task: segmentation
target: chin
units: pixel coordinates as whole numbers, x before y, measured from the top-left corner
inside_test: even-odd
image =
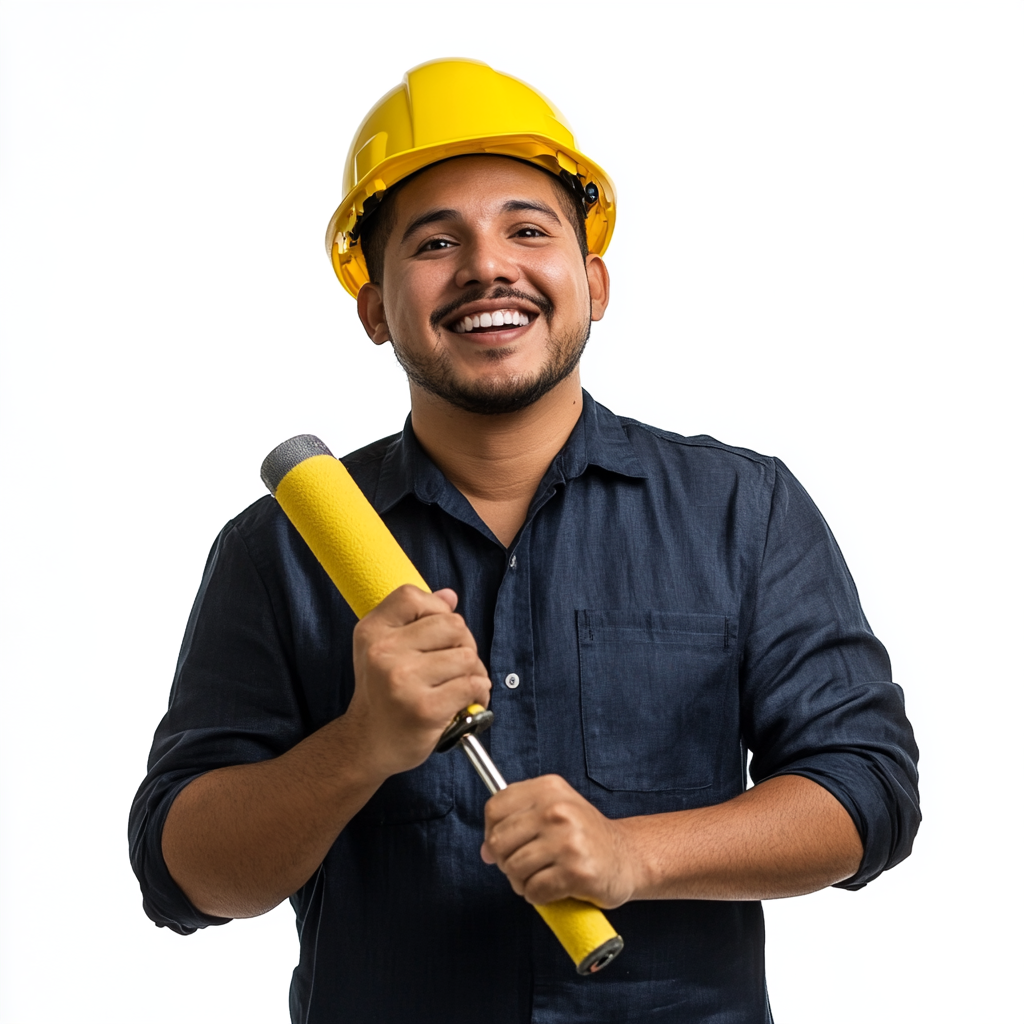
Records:
[[[481,415],[500,415],[518,412],[532,405],[550,391],[558,382],[551,382],[543,373],[531,376],[521,375],[504,375],[499,378],[486,378],[473,381],[450,381],[442,388],[427,388],[435,396],[464,411]]]
[[[518,412],[532,405],[572,374],[576,369],[589,336],[589,320],[578,334],[555,339],[552,354],[541,368],[530,373],[513,371],[507,366],[495,367],[494,372],[473,376],[459,373],[448,353],[426,359],[414,355],[392,340],[396,357],[406,373],[411,384],[459,409],[481,415],[500,415]],[[515,355],[515,346],[488,350],[489,357],[497,362],[506,362]]]

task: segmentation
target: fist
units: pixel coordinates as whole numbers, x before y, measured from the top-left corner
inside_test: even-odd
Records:
[[[356,625],[353,637],[355,689],[346,717],[358,723],[364,742],[365,755],[378,775],[385,777],[414,768],[429,757],[443,729],[457,712],[471,703],[489,704],[490,684],[486,669],[477,653],[476,642],[461,615],[454,613],[458,597],[448,588],[429,595],[412,586],[401,586]]]
[[[630,899],[635,889],[632,862],[625,833],[615,821],[607,818],[559,776],[551,775],[513,784],[488,800],[485,810],[485,839],[480,852],[485,862],[497,865],[508,877],[515,891],[534,904],[544,904],[569,896],[588,901],[604,908],[615,908]]]

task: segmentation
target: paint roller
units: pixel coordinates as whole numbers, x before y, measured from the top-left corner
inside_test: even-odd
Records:
[[[300,435],[283,442],[268,455],[261,468],[261,478],[354,612],[361,619],[397,588],[408,583],[428,593],[432,592],[350,475],[320,439],[312,435]],[[591,975],[611,962],[623,948],[623,942],[600,909],[586,902],[567,898],[535,907],[572,958],[580,975]],[[492,794],[507,785],[476,735],[492,724],[493,712],[473,704],[459,713],[445,730],[436,748],[439,753],[460,746]]]

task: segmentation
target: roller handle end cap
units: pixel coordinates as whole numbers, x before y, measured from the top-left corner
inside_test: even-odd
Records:
[[[263,462],[261,468],[261,478],[271,494],[275,494],[281,481],[288,472],[307,459],[317,455],[327,455],[333,457],[332,453],[323,441],[311,434],[302,434],[293,437],[283,442],[273,449]]]
[[[577,973],[583,976],[588,976],[599,971],[612,962],[622,951],[624,947],[624,941],[620,936],[616,935],[599,946],[587,955],[576,967]]]

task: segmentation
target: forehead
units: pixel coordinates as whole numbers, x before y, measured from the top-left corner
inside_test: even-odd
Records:
[[[397,217],[400,223],[414,217],[427,208],[442,206],[458,210],[480,209],[485,210],[500,206],[509,199],[540,199],[561,215],[556,181],[547,172],[523,162],[502,156],[476,155],[453,158],[432,166],[415,177],[397,196]]]

